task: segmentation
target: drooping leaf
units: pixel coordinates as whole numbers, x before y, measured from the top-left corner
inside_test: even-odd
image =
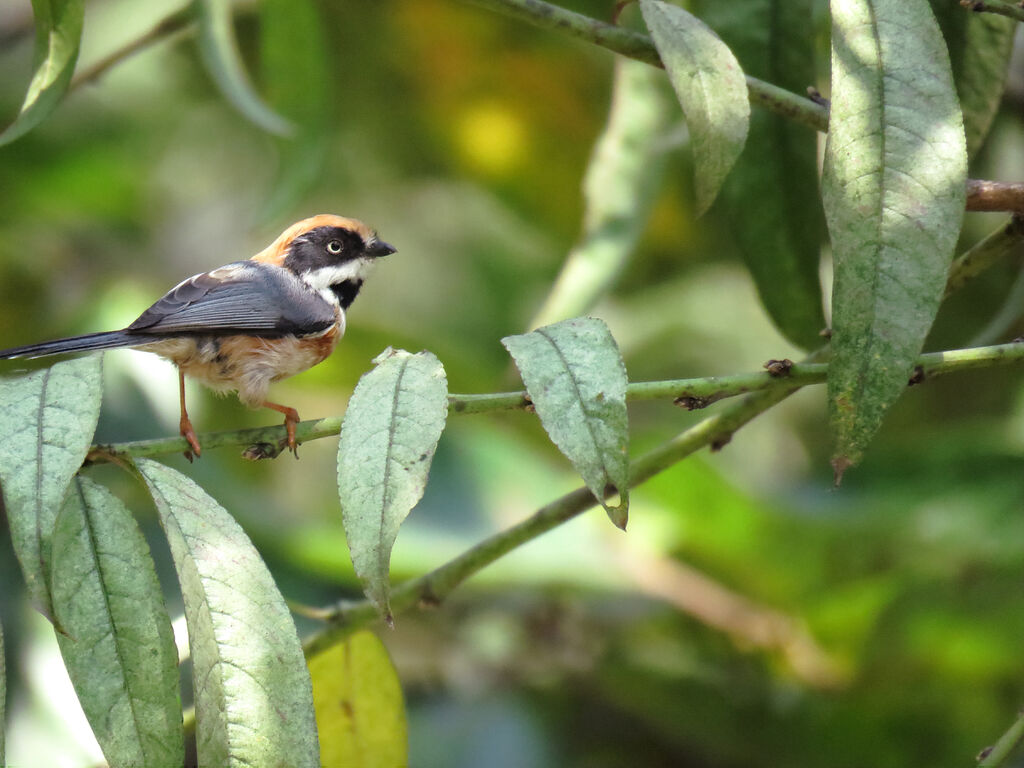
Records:
[[[858,461],[886,411],[903,390],[939,306],[963,214],[965,198],[966,152],[962,121],[945,45],[926,0],[834,0],[832,4],[832,109],[825,159],[823,195],[835,262],[833,294],[833,357],[829,372],[829,408],[836,441],[833,462],[839,477],[846,467]]]
[[[628,519],[629,494],[628,479],[628,417],[625,398],[628,381],[625,365],[614,339],[604,322],[595,318],[577,318],[538,329],[531,333],[503,338],[502,342],[514,359],[538,416],[552,440],[571,462],[616,525],[624,530]],[[606,490],[620,494],[620,504],[612,506],[605,501]]]
[[[583,183],[585,209],[581,239],[570,252],[556,282],[543,306],[531,323],[532,328],[588,313],[611,288],[626,265],[644,228],[663,176],[665,152],[658,144],[669,124],[670,98],[660,74],[648,65],[619,57],[615,62],[614,84],[608,121],[593,150]]]
[[[954,78],[962,109],[969,157],[973,156],[982,145],[997,111],[1005,87],[1017,24],[1013,19],[994,14],[970,12],[959,4],[942,0],[931,0],[931,7],[938,21],[949,52]]]
[[[755,110],[751,116],[750,129],[743,152],[721,190],[719,206],[730,224],[729,229],[752,275],[765,308],[779,330],[792,342],[806,349],[821,344],[820,332],[825,326],[819,270],[820,250],[825,229],[823,211],[818,191],[817,138],[814,130],[766,110]],[[745,73],[799,93],[815,82],[814,39],[808,29],[814,0],[746,0],[740,4],[705,1],[698,6],[703,19],[717,32],[739,60]]]
[[[183,594],[193,669],[198,757],[200,765],[320,766],[310,679],[293,620],[266,566],[239,525],[214,499],[188,478],[157,462],[140,459],[136,465],[150,490],[168,541]]]
[[[85,478],[75,477],[54,529],[51,587],[55,620],[63,631],[57,633],[58,644],[83,709],[108,762],[113,766],[180,765],[185,759],[176,647],[149,548],[130,512],[109,491]]]
[[[197,0],[198,40],[203,60],[210,75],[226,99],[244,116],[256,125],[270,133],[286,136],[292,133],[293,126],[269,107],[255,91],[246,73],[233,30],[231,0]]]
[[[35,43],[33,59],[33,75],[17,118],[0,135],[0,146],[13,142],[39,124],[54,110],[69,86],[78,56],[84,20],[84,0],[32,0],[35,30]]]
[[[355,571],[363,582],[366,592],[386,618],[391,619],[388,604],[390,555],[400,525],[422,496],[436,446],[445,425],[447,414],[447,382],[442,364],[432,353],[425,351],[414,354],[390,348],[375,359],[376,367],[362,376],[349,402],[341,430],[338,453],[338,484],[345,531]]]
[[[375,768],[379,766],[408,766],[407,728],[401,688],[395,670],[384,646],[372,632],[362,631],[310,659],[309,666],[312,679],[314,701],[321,740],[321,754],[324,765],[352,768]]]
[[[683,110],[689,128],[696,172],[697,215],[705,212],[715,199],[723,182],[742,151],[747,136],[750,113],[749,101],[744,73],[732,52],[704,23],[681,8],[658,0],[639,0],[642,13]]]
[[[279,154],[277,175],[271,196],[260,215],[260,220],[275,218],[284,210],[289,208],[318,181],[323,171],[328,142],[328,131],[335,106],[333,75],[326,37],[327,29],[313,0],[264,0],[259,6],[262,78],[268,103],[278,112],[295,123],[296,129],[293,137],[278,140]]]
[[[99,414],[102,388],[100,356],[92,355],[59,363],[25,376],[0,379],[0,478],[14,547],[32,598],[43,612],[52,617],[49,589],[50,545],[54,523],[70,480],[84,460],[90,446]]]

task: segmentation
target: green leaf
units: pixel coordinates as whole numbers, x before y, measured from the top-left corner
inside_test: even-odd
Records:
[[[372,632],[362,631],[310,659],[309,666],[312,679],[314,702],[321,739],[321,757],[325,766],[344,766],[348,768],[371,768],[408,765],[407,728],[401,688],[395,670],[384,646]]]
[[[1017,24],[1013,19],[993,14],[970,12],[959,4],[942,0],[931,0],[931,7],[937,18],[948,49],[954,77],[962,109],[969,157],[973,156],[982,145],[998,109],[1005,87]]]
[[[806,349],[821,344],[820,332],[825,326],[819,270],[820,250],[825,229],[818,180],[816,131],[766,110],[757,110],[751,115],[750,130],[742,155],[721,189],[719,206],[757,287],[763,305],[779,330],[792,342]],[[795,92],[802,92],[816,80],[813,36],[807,32],[815,0],[747,0],[741,3],[705,2],[700,5],[702,16],[737,56],[746,73]]]
[[[178,659],[172,631],[149,549],[134,519],[121,502],[106,489],[84,478],[76,478],[58,517],[53,538],[53,566],[51,584],[55,620],[62,630],[56,637],[69,674],[86,715],[108,762],[113,766],[180,765],[184,759],[184,741],[177,665]]]
[[[43,121],[56,107],[69,86],[78,56],[84,20],[84,0],[32,0],[35,29],[35,43],[33,59],[33,75],[18,116],[0,135],[0,146],[13,142]]]
[[[940,304],[965,205],[966,150],[961,116],[944,43],[926,0],[834,0],[832,7],[832,105],[824,168],[823,195],[835,262],[833,294],[833,355],[828,381],[830,416],[836,438],[833,461],[838,480],[846,467],[857,462],[887,411],[903,390]]]
[[[102,389],[101,356],[92,355],[63,362],[25,376],[0,379],[0,476],[13,544],[32,598],[43,612],[52,617],[49,589],[50,543],[55,520],[72,477],[82,464],[90,447],[99,414]]]
[[[232,4],[229,0],[197,0],[197,19],[199,24],[198,41],[203,60],[210,75],[227,100],[244,116],[256,125],[268,132],[284,136],[290,135],[294,129],[291,123],[267,106],[253,88],[246,74],[233,29]]]
[[[747,136],[750,111],[745,75],[732,52],[704,23],[681,8],[658,0],[639,0],[642,13],[683,110],[690,133],[696,171],[697,215],[704,213],[713,202],[723,182],[742,151]]]
[[[0,765],[5,765],[5,737],[6,715],[6,658],[4,644],[2,623],[0,623]]]
[[[447,414],[447,383],[443,366],[432,353],[425,351],[415,354],[390,348],[375,359],[376,367],[362,376],[349,402],[341,430],[338,453],[338,484],[345,531],[355,571],[364,584],[367,595],[390,622],[389,569],[391,551],[400,525],[422,496],[436,446],[445,425]]]
[[[326,37],[326,27],[315,3],[310,0],[264,0],[259,5],[262,79],[268,102],[274,109],[295,122],[297,130],[293,138],[278,141],[279,155],[277,174],[272,193],[260,216],[260,220],[276,217],[294,205],[322,176],[328,145],[328,136],[335,104],[333,75]]]
[[[582,238],[571,251],[545,304],[531,323],[533,327],[577,316],[590,310],[610,289],[626,265],[644,228],[663,176],[665,152],[659,142],[669,125],[669,94],[658,71],[644,63],[618,57],[615,62],[614,84],[608,121],[593,150],[583,183],[585,207]]]
[[[157,462],[139,459],[136,464],[152,495],[171,549],[183,596],[193,667],[198,761],[200,765],[316,766],[320,764],[310,679],[294,623],[270,573],[242,529],[221,506],[190,479]]]
[[[551,439],[571,462],[615,525],[625,530],[628,517],[629,496],[628,475],[628,417],[625,398],[628,381],[625,365],[614,339],[604,322],[595,318],[577,318],[541,328],[527,334],[502,338],[502,342],[514,359],[538,416]],[[604,499],[609,488],[620,495],[620,504],[611,507]]]

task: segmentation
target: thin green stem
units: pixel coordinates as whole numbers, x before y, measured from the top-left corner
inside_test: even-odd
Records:
[[[510,551],[573,518],[597,504],[595,497],[586,487],[581,487],[541,508],[525,520],[484,540],[434,571],[398,586],[389,596],[392,613],[407,609],[417,604],[433,604],[442,600],[468,578]],[[633,462],[630,469],[629,486],[634,487],[705,446],[719,447],[727,442],[734,431],[799,389],[799,385],[786,381],[787,386],[752,394],[721,413],[706,419]],[[331,623],[305,640],[304,647],[308,658],[324,651],[358,629],[377,620],[379,615],[373,603],[363,600],[338,604],[326,613]]]
[[[191,0],[187,5],[173,12],[160,21],[151,29],[135,40],[130,42],[99,60],[88,68],[76,73],[69,86],[69,91],[73,91],[83,85],[97,80],[113,67],[149,46],[187,32],[191,30],[196,21],[195,8],[195,0]]]
[[[396,587],[389,599],[393,614],[419,604],[432,604],[441,601],[468,578],[510,551],[586,511],[598,503],[587,487],[582,487],[546,505],[521,522],[486,539],[430,573]],[[792,366],[790,376],[773,379],[773,386],[751,394],[717,414],[704,420],[636,460],[631,466],[629,486],[634,487],[707,445],[715,449],[725,446],[735,431],[805,385],[824,381],[827,365],[804,363]],[[1017,343],[983,348],[933,353],[920,356],[915,382],[952,372],[1024,360],[1024,344]],[[305,644],[307,655],[314,655],[330,647],[352,632],[377,620],[379,616],[376,606],[367,600],[340,603],[320,613],[330,622],[328,626],[308,638]],[[641,384],[643,395],[660,396],[674,393],[673,382],[650,382]],[[822,356],[825,350],[819,350],[812,358]],[[702,381],[712,388],[711,379]]]
[[[1000,738],[995,745],[983,751],[979,757],[978,768],[997,768],[1003,765],[1013,752],[1024,739],[1024,711],[1022,711],[1010,727]]]
[[[561,32],[575,38],[598,45],[619,54],[659,67],[663,67],[659,54],[649,36],[592,18],[540,0],[467,0],[474,4],[527,22],[536,26]],[[748,75],[746,79],[751,100],[769,110],[820,131],[827,131],[828,113],[824,107],[804,97]]]
[[[701,408],[719,400],[754,392],[782,390],[825,382],[828,365],[821,363],[798,363],[791,366],[783,376],[776,376],[766,371],[722,376],[631,383],[627,389],[627,400],[634,401],[670,399],[689,409]],[[1012,363],[1024,359],[1024,344],[1004,344],[977,348],[923,354],[918,360],[919,372],[917,380],[960,371]],[[262,456],[276,456],[286,437],[283,425],[259,428],[205,433],[198,437],[204,450],[228,446],[263,446]],[[529,409],[531,402],[524,391],[492,394],[453,394],[449,396],[449,413],[457,415],[476,414],[504,410]],[[189,445],[180,437],[94,445],[90,455],[92,461],[129,457],[148,457],[185,451]],[[296,428],[296,440],[303,442],[339,434],[342,421],[340,416],[300,422]]]
[[[1016,213],[1007,223],[976,244],[954,261],[951,267],[945,293],[947,297],[959,290],[968,282],[1004,258],[1016,251],[1024,241],[1024,216]]]
[[[1005,16],[1019,21],[1024,22],[1024,8],[1019,5],[1001,0],[961,0],[961,5],[970,10],[976,12],[992,13]]]

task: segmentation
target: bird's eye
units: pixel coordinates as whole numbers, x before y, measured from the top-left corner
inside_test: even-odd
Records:
[[[338,240],[331,240],[326,247],[328,252],[332,254],[340,254],[343,249],[342,243]]]

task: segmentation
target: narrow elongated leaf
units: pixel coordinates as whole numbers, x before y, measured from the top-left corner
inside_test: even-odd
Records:
[[[0,146],[10,143],[25,134],[41,122],[54,110],[69,86],[78,56],[84,20],[84,0],[32,0],[35,29],[35,43],[33,61],[33,75],[20,111],[15,121],[0,134]]]
[[[100,356],[89,356],[58,363],[26,376],[0,379],[0,478],[15,551],[20,563],[32,598],[45,614],[52,616],[49,589],[50,544],[54,523],[69,482],[84,460],[90,446],[99,414],[102,388]]]
[[[727,175],[741,153],[747,136],[750,108],[744,73],[732,52],[704,23],[681,8],[658,0],[639,0],[642,13],[683,110],[690,133],[696,171],[696,195],[698,216],[710,207]]]
[[[131,514],[118,499],[101,486],[81,477],[74,479],[66,501],[58,517],[53,538],[53,569],[51,585],[55,618],[62,631],[56,635],[60,650],[84,711],[107,760],[112,766],[179,765],[184,761],[184,742],[176,651],[172,630],[148,547]]]
[[[729,230],[755,281],[762,303],[778,329],[792,342],[804,348],[820,345],[820,332],[825,326],[819,270],[820,253],[825,227],[818,182],[816,131],[766,110],[756,110],[751,116],[750,129],[742,155],[721,189],[719,206],[730,223]],[[815,81],[814,39],[807,29],[815,0],[745,0],[740,4],[708,0],[699,5],[702,18],[722,37],[739,60],[745,72],[795,92],[802,92]]]
[[[982,145],[997,111],[1005,87],[1017,24],[1013,19],[993,14],[970,12],[959,4],[942,0],[931,0],[931,7],[940,25],[949,53],[954,79],[961,104],[969,157],[973,156]]]
[[[595,318],[577,318],[541,328],[527,334],[503,338],[502,342],[514,359],[539,418],[552,440],[571,462],[616,525],[625,530],[628,518],[629,495],[628,482],[628,417],[625,398],[628,381],[625,365],[614,339],[604,322]],[[620,504],[611,507],[604,499],[609,488],[620,495]]]
[[[310,659],[309,665],[312,679],[314,701],[321,738],[321,755],[324,766],[344,766],[348,768],[371,768],[408,765],[407,727],[401,689],[396,672],[384,646],[372,632],[363,631],[353,635],[341,643]]]
[[[294,126],[267,106],[253,88],[246,73],[233,30],[231,0],[198,0],[197,15],[199,26],[198,41],[203,60],[210,75],[227,100],[244,116],[259,127],[271,133],[284,136],[291,134]]]
[[[139,459],[137,466],[153,497],[171,550],[183,594],[193,669],[198,759],[202,766],[320,766],[310,679],[295,626],[271,575],[243,530],[216,501],[188,478],[157,462]]]
[[[349,402],[341,430],[338,455],[338,484],[345,531],[355,571],[363,582],[367,595],[390,621],[388,602],[390,554],[400,525],[422,496],[436,446],[445,425],[447,414],[447,382],[442,364],[432,353],[425,351],[414,354],[390,348],[373,361],[378,365],[362,377]]]
[[[277,178],[273,185],[273,191],[260,216],[260,221],[276,217],[290,207],[318,181],[324,171],[328,140],[328,130],[335,107],[333,73],[326,39],[327,29],[313,0],[264,0],[259,6],[260,18],[261,65],[267,101],[274,109],[296,124],[296,132],[292,138],[278,140],[279,156]]]
[[[619,57],[615,65],[612,101],[607,124],[592,153],[583,185],[585,207],[582,237],[569,253],[557,281],[531,327],[549,324],[588,312],[611,288],[626,265],[645,226],[663,176],[665,153],[659,142],[669,125],[671,97],[658,71],[648,65]]]
[[[829,407],[836,443],[833,460],[838,478],[846,467],[858,461],[888,408],[904,389],[912,367],[939,306],[963,214],[965,198],[966,154],[963,127],[945,46],[926,0],[834,0],[832,7],[832,105],[822,190],[835,261],[833,296],[833,357],[829,372]]]

